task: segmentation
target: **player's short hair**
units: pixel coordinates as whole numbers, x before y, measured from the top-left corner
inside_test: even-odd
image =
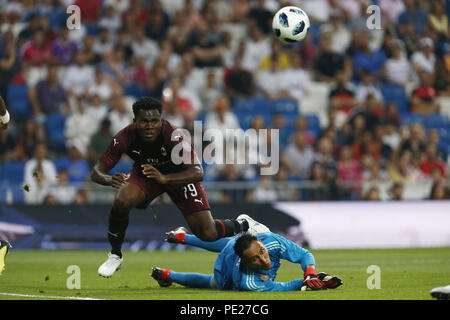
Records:
[[[160,101],[154,98],[150,97],[144,97],[140,99],[133,103],[132,107],[135,118],[140,110],[158,110],[161,115],[162,113],[162,105]]]
[[[243,254],[244,251],[248,249],[251,245],[253,241],[257,241],[259,239],[254,235],[249,233],[245,233],[239,237],[236,241],[234,246],[234,250],[237,255],[241,258],[242,258]]]

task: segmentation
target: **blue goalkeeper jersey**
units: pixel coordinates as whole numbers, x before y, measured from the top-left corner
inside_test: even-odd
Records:
[[[239,235],[234,236],[221,251],[215,263],[214,270],[214,278],[217,288],[221,290],[260,291],[289,291],[301,289],[302,283],[302,278],[297,279],[289,282],[276,282],[275,279],[279,268],[281,264],[281,259],[300,264],[303,270],[310,264],[315,264],[314,258],[311,252],[299,246],[293,242],[279,235],[269,232],[257,234],[257,237],[264,245],[268,251],[272,266],[272,268],[268,270],[255,271],[241,265],[240,258],[234,253],[234,245]]]

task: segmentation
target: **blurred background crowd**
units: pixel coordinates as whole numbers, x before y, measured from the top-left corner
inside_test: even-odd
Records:
[[[5,100],[12,117],[9,131],[0,131],[0,203],[97,203],[110,201],[113,190],[98,189],[89,182],[90,169],[118,131],[133,121],[131,104],[140,97],[149,96],[161,99],[165,118],[177,126],[192,130],[194,120],[202,120],[205,129],[279,129],[280,147],[280,168],[275,176],[261,176],[256,165],[204,165],[206,189],[211,202],[258,202],[275,201],[449,199],[450,139],[450,59],[450,0],[303,0],[291,1],[257,0],[0,0],[0,94]],[[308,37],[299,44],[283,45],[272,33],[272,16],[279,8],[289,4],[299,6],[307,12],[312,22]],[[68,30],[66,8],[73,4],[81,9],[81,29]],[[380,8],[380,28],[371,28],[374,22],[370,5]],[[125,156],[113,171],[128,172],[132,164]]]

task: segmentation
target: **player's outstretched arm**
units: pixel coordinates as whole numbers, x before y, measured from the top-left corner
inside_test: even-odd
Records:
[[[107,169],[101,162],[97,162],[91,172],[90,176],[92,181],[105,186],[111,186],[118,189],[119,188],[126,183],[125,181],[127,177],[127,175],[123,173],[116,173],[112,176],[108,174],[108,170]]]

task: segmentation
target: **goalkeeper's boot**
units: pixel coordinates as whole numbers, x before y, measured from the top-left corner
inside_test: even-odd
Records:
[[[171,271],[170,269],[164,269],[157,267],[153,267],[152,270],[151,276],[156,280],[161,287],[167,287],[171,285],[172,283],[172,281],[168,279],[169,275]]]
[[[241,214],[235,219],[238,221],[246,220],[249,226],[247,232],[252,233],[256,235],[257,234],[266,232],[270,232],[270,230],[268,227],[261,223],[253,219],[249,216],[245,214]]]
[[[7,255],[10,248],[12,247],[8,241],[4,240],[0,240],[0,274],[1,276],[5,268],[5,263],[6,255]]]
[[[100,276],[108,278],[112,276],[116,271],[120,270],[121,267],[124,259],[115,254],[109,253],[108,255],[108,259],[98,268],[98,272]]]
[[[317,276],[319,279],[323,281],[328,289],[334,289],[342,285],[343,283],[341,279],[336,276],[331,276],[324,272],[320,272]]]
[[[431,296],[439,300],[450,300],[450,285],[447,285],[449,286],[433,288],[430,292]]]
[[[184,244],[185,242],[185,235],[189,233],[187,229],[184,227],[179,227],[174,230],[166,233],[166,237],[165,241],[171,243],[179,243]]]

